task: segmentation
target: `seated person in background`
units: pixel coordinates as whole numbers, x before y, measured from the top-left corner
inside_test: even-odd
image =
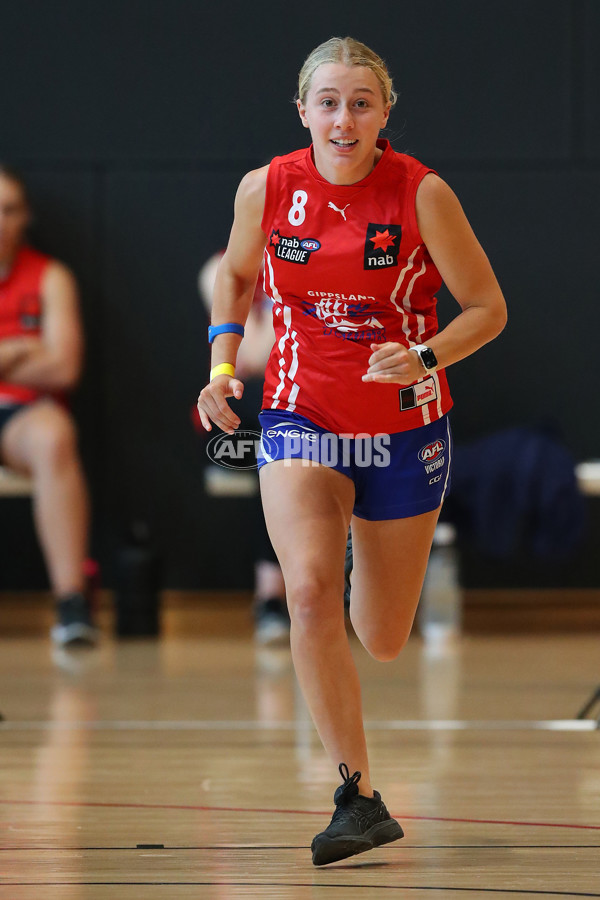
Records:
[[[285,588],[282,573],[266,529],[259,492],[254,500],[254,567],[255,579],[253,611],[256,641],[264,646],[289,641],[290,622],[285,597]],[[261,407],[265,368],[274,340],[274,332],[272,324],[272,300],[262,291],[262,276],[258,281],[251,310],[245,328],[245,338],[237,357],[237,370],[245,384],[244,394],[241,400],[232,402],[243,423],[242,427],[261,433],[258,417]],[[217,252],[206,261],[199,274],[199,291],[209,314],[212,307],[212,295],[216,271],[224,252]]]
[[[77,643],[94,643],[97,637],[85,592],[84,565],[87,553],[89,522],[88,493],[78,453],[75,425],[61,396],[78,381],[82,362],[83,340],[78,308],[78,293],[74,277],[64,265],[28,247],[24,241],[30,210],[24,182],[16,172],[0,163],[0,463],[31,476],[34,484],[34,521],[56,600],[57,624],[52,630],[52,639],[61,646]]]

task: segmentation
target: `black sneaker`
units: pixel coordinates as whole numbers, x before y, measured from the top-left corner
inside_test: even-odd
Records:
[[[357,786],[362,774],[357,771],[350,778],[348,767],[343,763],[338,767],[344,783],[337,788],[334,795],[336,808],[329,826],[314,838],[311,845],[313,865],[318,866],[334,862],[366,851],[401,838],[405,835],[398,822],[390,816],[378,792],[374,790],[374,798],[369,798],[359,795]]]
[[[92,623],[88,601],[82,593],[76,592],[62,596],[56,604],[58,622],[51,630],[51,637],[55,644],[62,647],[80,645],[95,645],[98,640],[98,632]]]
[[[344,590],[344,608],[346,615],[349,615],[350,607],[350,597],[351,587],[350,578],[353,568],[353,558],[352,535],[351,529],[349,527],[346,549],[344,567],[344,579],[345,583]]]
[[[272,598],[264,601],[257,602],[254,607],[255,637],[257,643],[263,646],[274,646],[289,643],[290,619],[286,602],[280,598]]]

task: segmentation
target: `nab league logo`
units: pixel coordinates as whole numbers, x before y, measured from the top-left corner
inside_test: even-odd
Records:
[[[398,255],[401,239],[401,225],[368,223],[364,249],[364,270],[373,270],[398,266]]]
[[[270,236],[269,246],[273,247],[275,252],[275,257],[297,264],[306,265],[310,258],[311,254],[317,251],[321,248],[321,244],[317,239],[313,238],[300,239],[294,236],[289,237],[280,234],[279,230],[273,230]]]

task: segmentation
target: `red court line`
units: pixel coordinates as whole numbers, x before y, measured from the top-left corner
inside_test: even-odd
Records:
[[[84,808],[149,809],[184,810],[191,811],[256,813],[298,815],[314,815],[330,816],[332,811],[264,808],[255,808],[173,804],[157,804],[102,802],[67,801],[8,800],[0,799],[0,805],[19,805],[54,806]],[[559,828],[593,830],[600,830],[600,825],[502,820],[430,816],[416,816],[397,813],[392,814],[401,820],[424,821],[434,821],[456,823],[505,825],[514,826]]]

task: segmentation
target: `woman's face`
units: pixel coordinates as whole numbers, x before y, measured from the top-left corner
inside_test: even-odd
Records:
[[[303,105],[301,101],[296,102],[303,125],[311,130],[317,169],[329,182],[341,184],[351,184],[367,176],[375,164],[375,146],[380,130],[387,124],[391,103],[384,104],[379,82],[372,70],[361,66],[347,66],[341,63],[325,63],[315,70]]]
[[[15,253],[22,241],[29,219],[29,212],[23,192],[19,184],[11,179],[0,174],[0,261],[10,259]]]

